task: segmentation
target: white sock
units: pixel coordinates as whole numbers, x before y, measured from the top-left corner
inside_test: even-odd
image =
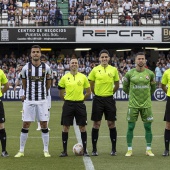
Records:
[[[49,132],[47,133],[43,133],[42,131],[42,137],[44,148],[44,152],[48,152],[49,138]]]
[[[152,148],[147,146],[146,150],[152,150],[150,149]]]
[[[132,147],[128,147],[128,151],[133,149],[132,148]]]
[[[41,128],[40,122],[37,122],[38,126],[38,129],[42,129]]]
[[[21,132],[20,137],[20,152],[24,152],[25,145],[28,137],[28,133],[25,133]]]

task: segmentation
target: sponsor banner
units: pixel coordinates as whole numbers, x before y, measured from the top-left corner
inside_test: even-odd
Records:
[[[162,42],[170,42],[170,28],[162,28]]]
[[[161,31],[161,27],[77,27],[76,30],[76,42],[79,43],[130,43],[158,43],[162,42]]]
[[[12,43],[10,42],[18,43],[37,42],[41,43],[48,42],[46,43],[55,42],[75,42],[75,28],[56,27],[37,27],[39,28],[31,27],[23,27],[17,28],[17,27],[15,28],[1,28],[0,31],[0,42],[7,43]]]
[[[17,89],[14,91],[13,89],[9,89],[5,94],[4,92],[3,98],[2,96],[3,101],[20,101],[19,94],[19,89]],[[166,95],[161,88],[157,88],[152,97],[152,100],[161,101],[165,101],[166,99]],[[126,94],[125,93],[122,89],[123,88],[119,88],[119,89],[114,95],[115,100],[120,101],[127,101],[128,99],[128,95]],[[59,93],[57,88],[51,88],[51,97],[53,101],[60,100]],[[88,100],[92,100],[93,96],[92,94]]]

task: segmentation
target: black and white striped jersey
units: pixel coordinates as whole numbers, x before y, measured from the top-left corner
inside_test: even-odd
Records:
[[[21,72],[22,78],[22,79],[26,79],[26,90],[25,92],[26,100],[33,101],[38,101],[46,99],[47,94],[46,87],[46,81],[48,76],[48,79],[51,79],[51,71],[50,67],[46,64],[42,62],[40,66],[37,67],[35,66],[30,62],[28,62],[23,68]]]

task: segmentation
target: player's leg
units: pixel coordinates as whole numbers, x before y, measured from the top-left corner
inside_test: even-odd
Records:
[[[2,154],[1,155],[2,157],[6,157],[9,156],[6,150],[6,143],[7,137],[5,127],[4,125],[5,121],[5,116],[4,107],[1,99],[0,104],[0,137],[2,149]]]
[[[164,121],[166,121],[166,125],[164,133],[164,138],[165,150],[163,154],[163,156],[169,156],[169,150],[170,136],[170,97],[167,97],[166,110],[165,109]]]
[[[125,156],[132,156],[132,147],[133,133],[136,123],[136,122],[138,118],[138,116],[139,110],[134,108],[128,108],[127,117],[128,125],[126,138],[128,149],[127,154],[126,152]]]
[[[43,148],[44,154],[44,156],[47,157],[51,157],[51,155],[49,153],[49,148],[48,150],[49,144],[49,132],[47,124],[48,118],[48,105],[46,99],[43,103],[39,104],[37,104],[37,120],[41,122],[40,123],[42,134],[42,138],[44,149]]]
[[[153,116],[151,108],[143,108],[145,109],[141,109],[140,112],[142,120],[144,123],[145,132],[146,146],[147,144],[146,149],[146,155],[150,156],[154,156],[154,155],[151,150],[152,138],[153,135],[152,134],[151,125],[153,120]]]
[[[28,136],[29,129],[31,122],[35,121],[35,117],[36,113],[34,108],[33,105],[29,102],[24,101],[23,110],[24,110],[23,113],[23,126],[21,130],[20,139],[20,147],[19,152],[14,156],[16,157],[20,157],[24,156],[24,152],[25,146]]]
[[[63,109],[61,110],[63,110],[61,118],[61,125],[63,125],[62,136],[63,151],[61,152],[60,157],[64,157],[68,156],[67,151],[67,150],[68,134],[70,126],[71,125],[73,125],[74,113],[74,105],[71,103],[67,101],[65,101],[63,107]]]
[[[92,111],[91,120],[93,121],[93,125],[91,133],[92,147],[92,156],[98,156],[97,149],[97,143],[99,134],[99,130],[101,123],[102,118],[104,109],[104,100],[101,99],[103,98],[96,96],[93,97]]]
[[[21,130],[20,139],[20,147],[19,152],[14,156],[16,157],[20,157],[24,156],[24,152],[25,146],[28,136],[29,129],[31,122],[23,122],[23,126]]]
[[[111,152],[111,156],[115,156],[117,155],[116,150],[117,134],[117,132],[115,122],[117,120],[116,115],[116,108],[115,99],[114,101],[113,96],[109,96],[111,97],[106,97],[104,103],[105,101],[105,111],[104,109],[105,118],[107,121],[108,126],[109,128],[110,134],[110,138],[112,146]]]
[[[78,103],[75,103],[76,107],[75,118],[76,120],[76,124],[79,125],[79,130],[80,128],[82,142],[84,151],[83,155],[85,156],[89,156],[89,154],[87,152],[87,134],[86,127],[85,127],[87,124],[87,116],[86,107],[84,103],[82,102]]]

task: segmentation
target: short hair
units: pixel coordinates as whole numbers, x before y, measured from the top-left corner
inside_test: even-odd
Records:
[[[144,55],[145,57],[145,53],[143,52],[139,52],[135,55],[137,56],[140,55]]]
[[[38,45],[34,45],[30,48],[32,49],[33,48],[39,48],[41,52],[41,47]]]
[[[110,58],[110,55],[108,51],[109,50],[104,49],[100,51],[99,56],[100,57],[102,53],[107,53]]]
[[[48,60],[47,56],[43,55],[41,57],[41,61],[43,59],[47,61]]]

